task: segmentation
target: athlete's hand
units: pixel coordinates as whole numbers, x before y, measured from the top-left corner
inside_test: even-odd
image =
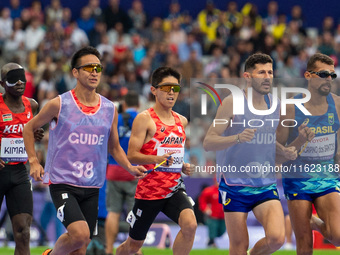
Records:
[[[293,146],[289,146],[291,147],[285,147],[283,150],[283,154],[286,159],[290,160],[294,160],[296,159],[298,155],[297,156],[297,151],[295,147]]]
[[[254,137],[256,130],[257,129],[253,129],[247,128],[245,129],[244,129],[242,133],[238,134],[239,135],[239,139],[241,143],[248,142],[250,142]]]
[[[194,173],[195,167],[195,165],[188,163],[183,163],[182,170],[182,171],[185,175],[190,176]]]
[[[172,165],[174,160],[173,157],[170,156],[176,152],[170,152],[168,153],[167,153],[161,156],[158,156],[157,164],[158,164],[162,163],[162,167],[163,166],[170,166]],[[161,162],[165,162],[163,163]]]
[[[40,128],[34,131],[34,137],[36,141],[41,141],[44,136],[44,132],[43,128]]]
[[[132,166],[128,171],[134,176],[139,179],[145,177],[146,175],[145,171],[146,172],[147,170],[142,166]]]
[[[307,141],[309,142],[315,137],[315,133],[308,127],[307,128],[307,123],[303,122],[305,123],[302,124],[298,127],[299,137],[301,139],[305,142]]]
[[[42,178],[44,174],[44,170],[42,166],[37,162],[38,163],[30,163],[30,176],[36,181],[42,181]]]
[[[0,170],[5,167],[5,163],[1,158],[0,161]]]

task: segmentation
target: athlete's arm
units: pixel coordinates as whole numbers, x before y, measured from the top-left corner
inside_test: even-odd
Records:
[[[337,135],[337,150],[334,159],[334,164],[336,164],[340,165],[340,148],[339,150],[340,142],[340,133],[338,130]],[[335,103],[337,114],[338,114],[338,118],[340,121],[340,97],[334,94],[332,94]]]
[[[34,137],[36,141],[41,141],[44,135],[44,130],[41,128],[40,128],[34,131]],[[37,112],[38,108],[38,104],[34,99],[30,98],[27,99],[30,101],[30,102],[33,115],[35,115]]]
[[[187,162],[183,162],[182,171],[185,175],[189,176],[193,174],[195,169],[195,166],[194,165]],[[188,122],[187,118],[179,114],[178,115],[180,119],[184,129],[185,129],[188,123]]]
[[[253,138],[256,130],[247,128],[241,133],[235,135],[227,136],[222,136],[223,132],[229,127],[230,122],[233,117],[233,100],[231,96],[229,96],[223,100],[222,104],[218,109],[214,120],[209,129],[203,142],[203,146],[206,151],[217,151],[225,149],[238,143],[241,143],[251,141]]]
[[[293,127],[296,123],[293,121],[295,118],[295,106],[290,103],[287,107],[287,115],[280,115],[280,121],[276,133],[277,142],[285,147],[277,145],[276,150],[276,163],[281,164],[289,160],[294,160],[293,155],[290,153],[293,151],[298,153],[301,148],[307,141],[311,141],[314,137],[315,134],[307,127],[307,123],[303,123],[298,127],[299,133],[296,139],[289,144],[286,144],[289,136],[289,133],[292,132]],[[287,149],[292,150],[287,152]]]
[[[37,115],[26,124],[23,131],[23,135],[25,146],[29,161],[30,165],[30,175],[37,181],[41,181],[44,173],[44,170],[39,161],[36,155],[34,144],[35,140],[34,136],[34,132],[44,125],[49,122],[54,118],[58,117],[60,106],[60,98],[56,97],[48,102]]]
[[[156,127],[155,124],[150,116],[147,111],[142,111],[144,112],[139,113],[134,120],[131,131],[131,134],[129,142],[128,151],[127,155],[130,161],[135,164],[161,164],[164,160],[168,160],[168,165],[171,165],[173,161],[173,158],[168,159],[172,153],[167,153],[161,156],[154,155],[150,155],[142,154],[140,151],[143,145],[148,142],[152,138],[156,131]]]
[[[109,152],[119,165],[136,177],[144,177],[146,169],[142,166],[132,166],[127,157],[124,151],[120,145],[119,140],[117,127],[118,121],[118,114],[116,108],[115,109],[115,113],[113,122],[111,128],[109,140],[109,147],[108,145]]]

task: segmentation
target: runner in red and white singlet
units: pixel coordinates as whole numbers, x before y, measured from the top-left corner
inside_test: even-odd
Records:
[[[148,112],[156,125],[156,133],[150,141],[143,145],[140,152],[147,155],[162,155],[166,153],[173,152],[174,154],[170,155],[175,159],[172,165],[168,167],[164,166],[157,168],[144,178],[139,180],[138,186],[137,186],[135,198],[139,199],[152,200],[161,199],[169,197],[180,188],[184,186],[181,174],[183,164],[184,150],[184,146],[186,137],[184,129],[180,119],[176,113],[172,111],[172,114],[175,120],[175,125],[166,125],[160,120],[153,108],[149,108]],[[143,165],[147,169],[151,169],[155,167],[155,164]]]
[[[135,164],[140,164],[150,171],[147,176],[139,180],[136,191],[134,207],[127,217],[130,228],[128,239],[117,248],[116,255],[122,255],[135,254],[142,247],[148,231],[159,212],[162,212],[173,221],[181,227],[173,244],[173,254],[178,255],[189,254],[193,244],[197,224],[193,209],[194,202],[185,192],[185,187],[181,175],[182,171],[185,175],[190,175],[195,168],[188,163],[183,162],[184,152],[184,147],[186,136],[184,131],[188,122],[186,118],[172,111],[172,109],[178,97],[181,87],[180,83],[181,75],[175,70],[169,67],[160,67],[153,72],[151,79],[151,93],[155,96],[156,102],[153,107],[138,114],[133,123],[128,149],[128,157],[131,162]]]
[[[25,71],[19,64],[13,63],[7,63],[1,69],[1,86],[5,89],[5,93],[0,95],[0,142],[1,146],[0,169],[0,207],[5,196],[7,208],[13,227],[13,234],[16,246],[14,254],[29,254],[30,230],[30,226],[32,219],[33,204],[32,189],[25,163],[27,160],[27,156],[23,139],[23,133],[24,125],[33,118],[33,113],[37,110],[38,106],[37,102],[30,98],[23,96],[25,89],[26,82]],[[43,137],[43,130],[38,128],[35,132],[34,137],[39,140]]]

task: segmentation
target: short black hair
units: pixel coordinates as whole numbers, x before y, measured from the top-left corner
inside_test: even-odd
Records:
[[[176,70],[170,67],[159,67],[152,73],[151,78],[151,84],[154,88],[155,87],[160,83],[161,83],[163,79],[170,76],[176,78],[178,81],[179,84],[181,80],[181,74]]]
[[[273,62],[272,58],[268,55],[263,53],[256,53],[250,56],[249,56],[245,62],[245,72],[250,71],[248,70],[254,69],[256,64],[260,64],[273,63]]]
[[[124,100],[127,106],[130,107],[139,107],[139,96],[137,92],[133,90],[129,90],[127,94],[125,96]]]
[[[101,59],[101,56],[97,49],[91,46],[85,46],[79,50],[72,56],[71,65],[71,69],[78,67],[80,65],[79,61],[81,57],[88,55],[94,55],[99,59]]]
[[[328,56],[324,54],[319,53],[315,53],[308,61],[307,66],[307,71],[313,71],[316,67],[316,62],[320,62],[329,65],[334,65],[334,60]]]

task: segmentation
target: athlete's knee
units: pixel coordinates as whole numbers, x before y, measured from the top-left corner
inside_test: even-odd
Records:
[[[194,237],[196,232],[197,227],[197,223],[195,219],[188,221],[183,224],[181,228],[182,234],[186,237],[191,238],[189,237]]]
[[[29,215],[18,215],[13,217],[13,222],[12,220],[13,228],[13,234],[16,241],[16,243],[18,243],[27,244],[30,240],[30,232],[31,216]]]
[[[280,232],[267,236],[267,243],[271,250],[278,250],[284,244],[285,240],[285,236],[283,231],[280,231]]]
[[[74,230],[76,231],[69,232],[69,235],[72,240],[73,245],[78,249],[79,249],[85,246],[86,248],[89,243],[90,243],[91,239],[90,240],[90,235],[89,231],[86,231],[82,229],[78,229],[80,230]]]

